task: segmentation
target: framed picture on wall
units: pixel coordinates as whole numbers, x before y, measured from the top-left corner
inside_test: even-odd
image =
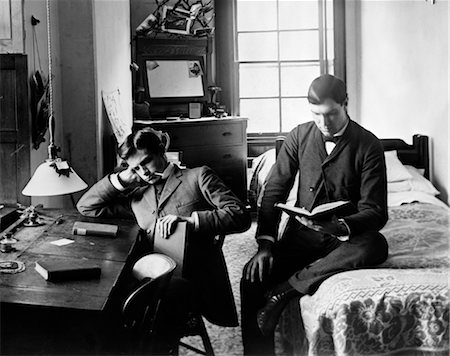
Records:
[[[183,9],[175,8],[168,6],[164,6],[163,11],[163,22],[161,26],[162,30],[170,33],[185,34],[189,34],[192,23],[192,19],[189,11]]]

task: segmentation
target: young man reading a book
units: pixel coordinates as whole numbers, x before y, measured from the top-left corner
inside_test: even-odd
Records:
[[[332,75],[323,75],[313,80],[307,95],[314,120],[298,126],[289,133],[278,155],[267,182],[258,216],[258,226],[256,234],[258,250],[244,268],[241,284],[242,333],[244,345],[244,355],[263,355],[274,354],[273,333],[282,310],[292,298],[314,293],[322,281],[338,272],[380,264],[387,258],[388,245],[385,239],[379,232],[388,219],[386,174],[383,150],[380,141],[371,133],[350,119],[346,111],[347,95],[344,82]],[[306,215],[291,216],[281,238],[277,241],[277,231],[280,221],[281,209],[274,207],[276,203],[285,202],[293,185],[297,173],[299,177],[296,205],[310,211],[321,204],[339,201],[350,201],[339,209],[332,209],[332,214],[318,218],[311,218]]]
[[[119,149],[119,154],[126,162],[128,167],[120,172],[108,175],[91,187],[78,202],[77,208],[83,215],[95,217],[134,217],[146,236],[139,242],[142,255],[151,251],[151,244],[156,234],[169,240],[178,223],[185,220],[190,230],[188,248],[184,259],[183,278],[173,278],[170,286],[168,299],[173,300],[174,305],[166,305],[165,312],[175,314],[180,321],[184,311],[182,305],[194,299],[202,314],[212,323],[223,326],[238,326],[238,321],[233,296],[222,251],[215,243],[215,235],[244,231],[249,228],[251,221],[250,216],[244,205],[216,175],[212,170],[205,166],[191,169],[180,169],[177,165],[168,162],[165,152],[165,147],[157,131],[150,128],[145,128],[130,134]],[[168,322],[167,328],[172,335],[165,335],[170,343],[177,339],[176,330],[178,325],[172,325]]]

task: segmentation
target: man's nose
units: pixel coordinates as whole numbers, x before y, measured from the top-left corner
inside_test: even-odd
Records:
[[[142,167],[143,175],[148,177],[149,176],[151,175],[150,171],[147,169],[143,167],[143,169]]]
[[[322,115],[321,118],[322,123],[326,126],[330,126],[328,125],[332,122],[331,121],[329,116],[325,114],[326,115]]]

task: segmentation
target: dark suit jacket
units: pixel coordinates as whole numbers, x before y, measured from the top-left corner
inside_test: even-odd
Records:
[[[356,208],[349,215],[345,216],[345,220],[351,230],[352,236],[365,231],[380,230],[388,220],[387,205],[387,182],[384,155],[381,143],[373,134],[354,122],[350,120],[344,133],[329,156],[326,152],[321,133],[313,121],[298,126],[289,133],[281,149],[267,182],[259,213],[257,235],[266,234],[275,237],[280,218],[280,210],[273,207],[275,203],[285,201],[292,187],[296,173],[299,172],[299,182],[296,205],[311,209],[323,202],[319,200],[325,196],[327,201],[342,200],[350,200]]]
[[[173,173],[169,176],[158,201],[155,194],[155,187],[151,185],[123,194],[114,188],[107,176],[95,184],[79,201],[77,205],[78,210],[84,215],[98,217],[129,216],[132,211],[140,227],[145,230],[150,231],[149,235],[152,236],[157,218],[170,214],[182,216],[191,216],[192,212],[196,211],[199,218],[199,227],[198,231],[191,233],[185,263],[186,278],[196,283],[202,299],[201,304],[204,310],[204,314],[207,319],[216,324],[226,326],[238,326],[237,314],[223,254],[221,248],[214,244],[214,237],[219,234],[225,234],[243,231],[249,228],[251,221],[250,216],[241,202],[208,167],[180,170],[176,165]]]

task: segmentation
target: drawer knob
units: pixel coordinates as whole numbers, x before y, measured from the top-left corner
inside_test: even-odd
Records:
[[[230,132],[224,132],[222,135],[226,137],[226,136],[230,136],[233,134]]]

